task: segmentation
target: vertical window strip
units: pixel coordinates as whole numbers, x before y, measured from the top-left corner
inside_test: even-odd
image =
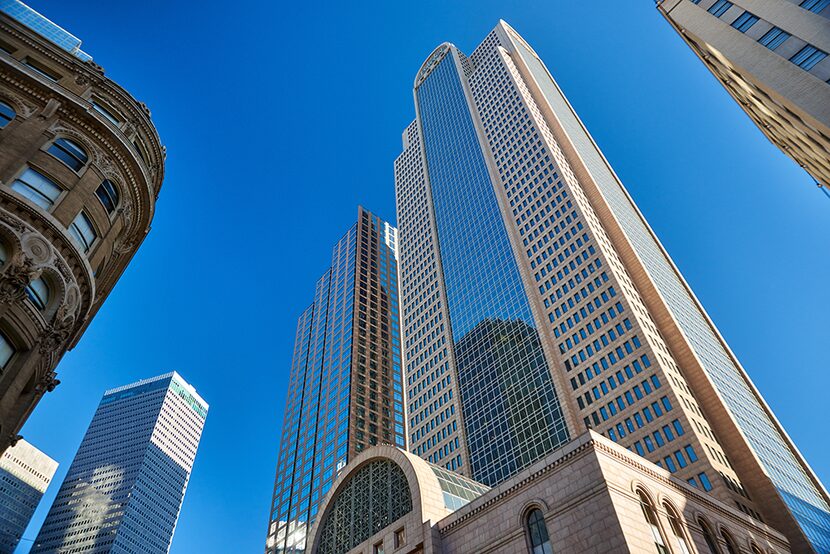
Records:
[[[800,3],[800,7],[811,12],[818,13],[820,12],[830,4],[830,0],[804,0]]]
[[[769,49],[774,51],[778,47],[791,36],[790,34],[777,27],[773,27],[758,40],[758,42]]]
[[[734,5],[727,0],[717,0],[707,11],[716,17],[720,17],[722,15]]]
[[[789,59],[791,62],[805,70],[808,71],[828,55],[824,52],[811,45],[807,45]]]
[[[732,22],[732,27],[743,33],[749,30],[759,19],[758,17],[747,11],[745,11]]]

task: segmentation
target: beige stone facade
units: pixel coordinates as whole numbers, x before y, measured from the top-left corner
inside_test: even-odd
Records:
[[[771,554],[789,552],[788,542],[781,534],[676,478],[669,473],[597,434],[589,431],[503,483],[454,510],[448,508],[444,493],[446,488],[437,477],[433,465],[393,447],[381,446],[362,453],[345,468],[321,508],[321,515],[310,534],[310,551],[315,554],[362,553],[513,553],[530,552],[526,516],[535,508],[542,512],[553,552],[561,553],[658,552],[652,528],[644,517],[643,500],[655,511],[658,530],[666,552],[681,554],[685,551],[675,531],[679,532],[687,552],[709,554],[704,530],[722,552]],[[321,547],[321,530],[332,513],[332,505],[346,485],[370,462],[378,459],[389,459],[402,469],[409,485],[412,501],[412,510],[348,550],[327,550]]]
[[[74,346],[114,286],[149,231],[164,172],[165,152],[150,118],[149,109],[104,75],[104,70],[79,52],[66,50],[6,14],[0,13],[0,158],[0,337],[3,354],[0,372],[0,452],[16,442],[21,427],[42,396],[57,385],[55,368],[66,351]]]
[[[776,0],[733,0],[726,6],[714,0],[663,0],[657,4],[659,10],[763,133],[777,146],[814,177],[820,186],[830,187],[830,87],[830,57],[825,56],[830,50],[830,8],[819,2]]]

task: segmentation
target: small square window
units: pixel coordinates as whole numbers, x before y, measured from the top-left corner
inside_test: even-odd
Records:
[[[373,554],[383,554],[385,553],[383,541],[381,541],[373,545]]]
[[[395,548],[399,548],[405,545],[406,541],[405,530],[406,529],[403,528],[396,530],[394,536],[394,540]]]

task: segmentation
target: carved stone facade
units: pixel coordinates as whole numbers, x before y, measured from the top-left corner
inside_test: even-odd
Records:
[[[366,450],[346,466],[321,505],[317,522],[312,526],[308,541],[310,554],[376,554],[383,551],[399,554],[510,554],[522,552],[587,553],[632,553],[651,552],[701,554],[720,551],[738,554],[783,554],[791,551],[785,537],[773,529],[675,477],[668,472],[590,430],[499,485],[490,489],[387,444]],[[337,508],[367,470],[381,462],[398,466],[405,476],[412,508],[404,513],[378,511],[386,524],[372,527],[367,524],[368,516],[357,511],[351,522],[339,517]],[[401,491],[383,487],[371,489],[374,505],[393,506]]]
[[[105,76],[102,68],[71,53],[7,15],[0,12],[0,355],[0,453],[18,440],[20,429],[41,397],[58,385],[55,368],[66,351],[75,345],[149,231],[163,177],[165,153],[146,107]]]

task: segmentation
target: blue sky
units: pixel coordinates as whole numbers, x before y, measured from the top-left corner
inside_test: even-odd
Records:
[[[401,133],[414,116],[411,86],[420,64],[439,42],[451,41],[468,54],[502,17],[521,33],[540,54],[698,296],[798,446],[825,483],[830,482],[830,447],[825,439],[830,374],[827,350],[829,260],[826,241],[830,204],[806,174],[767,141],[661,17],[650,0],[582,2],[424,1],[414,4],[345,2],[338,4],[206,0],[200,3],[163,1],[117,2],[31,0],[29,4],[84,40],[84,49],[136,98],[147,103],[168,151],[167,171],[151,233],[81,341],[59,366],[61,385],[41,402],[23,430],[23,436],[62,464],[25,537],[34,538],[105,389],[177,369],[210,404],[210,411],[171,551],[175,554],[262,552],[296,318],[311,300],[315,281],[328,265],[332,245],[354,220],[358,203],[394,222],[393,160],[399,154]]]

